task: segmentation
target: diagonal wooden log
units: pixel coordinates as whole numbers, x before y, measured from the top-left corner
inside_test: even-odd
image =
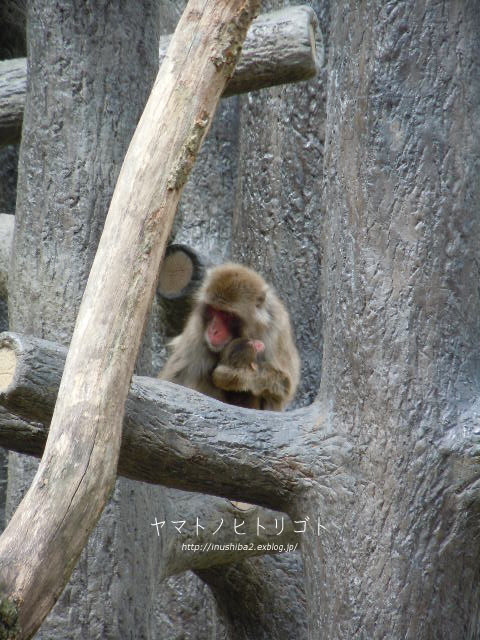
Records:
[[[245,42],[241,56],[234,73],[221,97],[226,97],[281,84],[303,81],[313,77],[323,62],[323,43],[314,11],[308,5],[300,5],[286,8],[259,16],[253,23]],[[20,139],[26,88],[27,70],[26,58],[0,61],[0,146],[15,143]],[[159,51],[160,64],[165,57],[172,35],[161,37]]]
[[[62,591],[112,491],[116,476],[125,403],[147,315],[155,289],[155,282],[180,195],[212,119],[227,80],[231,76],[249,25],[259,7],[259,0],[190,0],[181,18],[123,163],[79,312],[66,363],[44,454],[32,485],[0,538],[0,582],[2,586],[0,620],[6,629],[11,629],[15,608],[17,616],[15,633],[17,638],[29,638],[34,634]],[[8,615],[2,615],[8,605]]]

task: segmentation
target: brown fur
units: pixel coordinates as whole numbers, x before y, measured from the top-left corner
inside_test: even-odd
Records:
[[[160,375],[164,379],[195,389],[223,401],[235,404],[233,393],[250,394],[256,398],[250,402],[256,408],[280,410],[292,399],[299,381],[300,360],[293,341],[288,313],[272,289],[257,272],[241,265],[229,263],[210,270],[198,292],[195,305],[183,332],[172,341],[173,351]],[[263,341],[265,346],[256,368],[240,367],[234,372],[230,363],[222,362],[222,354],[211,349],[206,338],[206,310],[209,306],[233,314],[238,320],[237,337]]]
[[[249,386],[244,383],[252,371],[258,371],[258,366],[257,362],[262,362],[263,358],[263,353],[258,353],[253,340],[246,338],[235,338],[221,351],[219,363],[213,373],[212,378],[215,384],[217,377],[225,390],[227,378],[230,382],[230,386],[239,390],[243,386],[247,389]],[[226,391],[226,401],[230,404],[247,408],[258,409],[262,409],[262,399],[251,392],[247,390],[240,391]]]

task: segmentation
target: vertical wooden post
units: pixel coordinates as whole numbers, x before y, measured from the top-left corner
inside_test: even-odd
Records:
[[[190,0],[179,23],[126,156],[117,184],[77,320],[44,455],[31,487],[0,539],[0,579],[2,606],[0,610],[0,627],[11,631],[18,613],[16,638],[28,638],[34,634],[62,591],[81,552],[107,501],[115,482],[125,401],[148,310],[154,293],[156,278],[181,192],[212,120],[218,101],[233,70],[249,25],[259,8],[259,0]]]

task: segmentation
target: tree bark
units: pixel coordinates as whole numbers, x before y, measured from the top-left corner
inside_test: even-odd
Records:
[[[195,168],[181,202],[182,223],[174,240],[196,248],[198,252],[217,262],[232,260],[232,227],[238,214],[239,158],[239,98],[222,101],[220,113],[208,138],[199,162]],[[269,565],[262,578],[267,582],[262,588],[267,594],[277,590],[279,598],[270,611],[261,605],[261,598],[244,600],[240,595],[250,591],[250,581],[253,588],[258,588],[260,576],[258,564],[251,568],[249,560],[244,560],[235,572],[229,572],[227,567],[216,572],[215,594],[223,625],[228,627],[232,640],[245,640],[245,628],[249,630],[248,640],[263,638],[265,633],[270,640],[284,640],[284,630],[296,624],[299,635],[305,616],[304,608],[291,599],[283,599],[283,589],[278,588],[279,582],[284,580],[287,573]],[[168,581],[169,587],[174,581],[176,592],[182,594],[188,591],[195,578],[191,573]],[[197,629],[191,629],[185,617],[174,629],[192,639],[197,637]],[[223,593],[228,600],[233,589],[235,591],[237,606],[222,606],[221,599]],[[256,616],[260,622],[257,627],[242,623],[244,618],[254,619]],[[301,582],[301,568],[289,576]],[[225,589],[220,588],[220,575],[224,573]],[[163,327],[157,324],[157,335],[162,336]],[[262,193],[254,188],[258,200],[262,200]],[[267,123],[260,119],[261,127],[265,128]],[[208,577],[202,573],[201,578],[208,581]],[[192,602],[192,608],[197,611],[196,604]],[[170,603],[171,610],[178,605]],[[248,101],[253,100],[254,96],[250,94]],[[284,285],[280,282],[280,294]],[[156,370],[161,369],[161,360]]]
[[[202,496],[177,491],[170,505],[163,515],[162,520],[167,519],[166,526],[170,540],[175,540],[166,546],[159,569],[163,576],[170,576],[191,569],[197,572],[202,572],[215,567],[220,573],[225,570],[228,574],[228,565],[232,563],[244,563],[245,559],[257,556],[282,554],[289,550],[299,550],[301,535],[294,533],[295,526],[290,518],[283,513],[255,507],[246,511],[240,511],[234,507],[230,501],[211,497],[207,500]],[[173,531],[172,521],[186,520],[185,526],[180,533]],[[237,605],[242,600],[238,598]],[[197,531],[197,522],[200,526]]]
[[[200,19],[194,19],[197,10],[192,0],[180,22],[160,77],[155,85],[124,162],[79,313],[44,456],[33,483],[0,540],[0,562],[5,593],[18,608],[21,637],[30,637],[53,605],[74,567],[79,555],[113,488],[120,444],[123,407],[153,292],[156,275],[182,188],[186,181],[228,76],[232,72],[255,7],[254,3],[242,7],[214,4],[203,6]],[[180,95],[178,88],[186,60],[184,51],[189,51],[189,76]],[[26,522],[31,523],[32,534],[19,544],[18,534]],[[157,147],[171,150],[165,161],[156,154]],[[174,127],[170,123],[170,116],[181,114]],[[158,112],[166,119],[159,122],[154,115]],[[69,540],[65,550],[59,540]],[[197,38],[200,32],[204,39],[200,46]],[[45,556],[51,559],[47,568],[44,561]],[[75,439],[70,433],[75,424]],[[26,568],[24,558],[30,558]]]
[[[321,561],[317,541],[307,535],[303,542],[308,598],[319,605],[318,613],[311,611],[311,635],[332,638],[479,638],[478,525],[478,464],[452,455],[452,450],[475,450],[472,439],[475,421],[472,405],[478,402],[480,311],[478,247],[480,241],[478,168],[480,161],[479,113],[480,75],[478,64],[480,19],[476,3],[423,2],[411,1],[399,4],[340,2],[333,6],[334,14],[329,58],[328,111],[326,142],[326,202],[324,281],[325,344],[321,399],[329,398],[328,423],[352,437],[355,465],[347,470],[328,503],[313,493],[301,508],[319,510],[330,532],[322,538]]]
[[[238,195],[232,234],[232,259],[245,263],[259,270],[275,286],[281,298],[288,304],[302,361],[301,383],[295,401],[298,407],[312,402],[317,394],[320,379],[322,352],[321,296],[319,287],[321,262],[320,243],[323,211],[321,187],[318,178],[322,163],[325,116],[325,69],[320,67],[317,78],[306,84],[291,85],[270,89],[241,98],[239,141]],[[294,637],[300,640],[307,637],[302,561],[297,555],[281,555],[272,563],[267,559],[262,573],[259,563],[246,562],[234,571],[226,573],[222,584],[220,572],[215,571],[212,586],[230,633],[235,640]],[[314,2],[313,8],[328,35],[327,2]],[[238,608],[233,604],[243,590],[247,594],[257,593]],[[271,11],[282,4],[272,1],[263,3],[264,10]],[[211,572],[201,576],[210,584]]]
[[[307,5],[287,8],[257,17],[247,37],[239,63],[223,94],[226,97],[281,84],[304,81],[314,77],[323,62],[323,51],[321,34],[316,34],[318,26],[313,10]],[[19,142],[21,133],[26,86],[26,58],[0,62],[0,146]],[[161,65],[165,56],[172,36],[163,36],[160,41],[159,60]]]
[[[296,398],[297,406],[313,402],[318,391],[322,365],[322,317],[319,311],[322,305],[320,285],[322,257],[321,240],[323,217],[323,187],[320,180],[323,163],[323,150],[325,119],[325,91],[326,69],[321,68],[316,79],[306,84],[278,87],[251,95],[241,100],[239,179],[237,208],[232,234],[232,259],[256,268],[277,287],[280,297],[286,301],[291,312],[297,345],[301,353],[302,366],[300,386]],[[315,14],[322,18],[327,2],[318,2],[314,4]],[[265,8],[270,9],[280,4],[278,0],[270,1]]]

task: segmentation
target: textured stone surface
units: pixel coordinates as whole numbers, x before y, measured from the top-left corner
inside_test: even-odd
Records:
[[[462,432],[458,419],[478,395],[478,349],[480,329],[478,267],[480,184],[478,178],[480,144],[478,127],[480,78],[477,62],[480,51],[478,6],[473,2],[443,2],[359,3],[347,1],[335,5],[330,44],[326,146],[326,210],[323,276],[324,319],[324,363],[321,396],[330,408],[329,427],[350,433],[355,453],[350,467],[339,472],[330,503],[314,497],[308,505],[325,513],[324,574],[313,559],[318,553],[318,541],[311,539],[305,549],[308,596],[322,604],[311,625],[328,638],[478,638],[478,547],[476,543],[478,510],[468,487],[478,481],[478,467],[467,458],[458,462],[439,446],[445,437],[461,441],[474,431],[477,418]]]

